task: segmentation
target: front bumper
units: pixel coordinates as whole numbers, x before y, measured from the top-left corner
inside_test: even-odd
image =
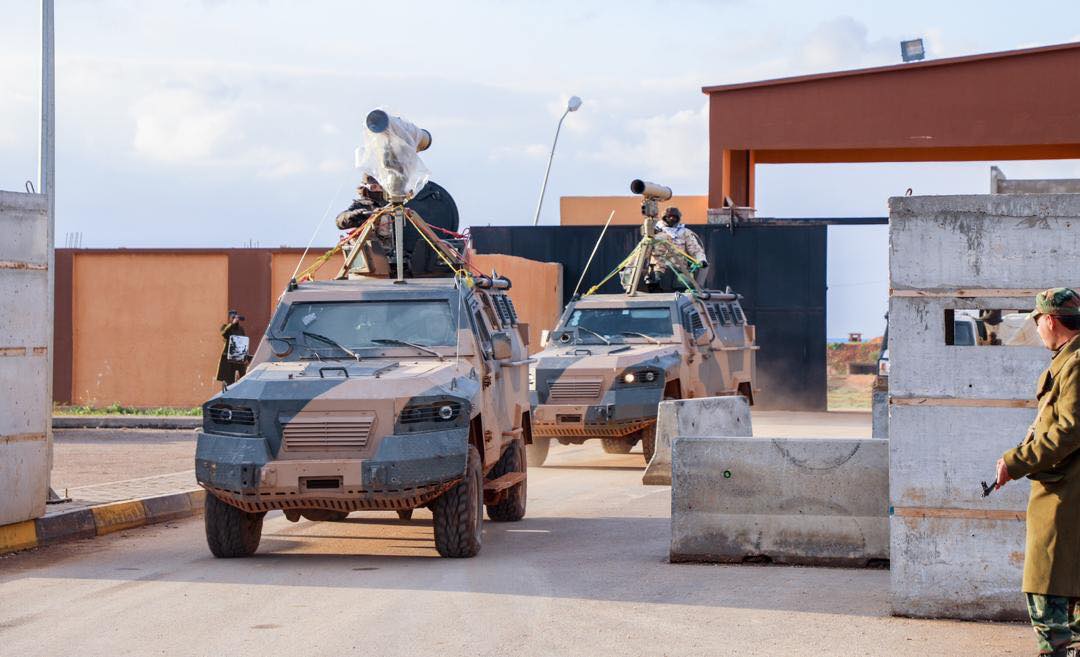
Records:
[[[464,477],[468,450],[468,427],[406,435],[389,435],[381,439],[374,457],[365,459],[351,458],[309,460],[273,458],[265,438],[224,435],[198,432],[196,459],[196,478],[199,484],[223,501],[244,510],[254,512],[278,509],[322,509],[346,511],[369,509],[405,509],[423,506]]]
[[[658,412],[658,406],[664,390],[659,387],[642,388],[621,388],[608,390],[603,396],[599,403],[583,404],[539,404],[534,407],[531,418],[533,435],[540,437],[584,437],[603,438],[628,436],[654,423]]]

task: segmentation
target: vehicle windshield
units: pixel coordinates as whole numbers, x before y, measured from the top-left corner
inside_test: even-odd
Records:
[[[391,340],[428,347],[453,346],[457,342],[449,302],[441,300],[421,301],[363,301],[304,303],[294,303],[289,310],[283,328],[276,334],[276,338],[287,338],[295,344],[302,347],[300,356],[311,356],[313,351],[320,357],[342,357],[348,355],[342,348],[351,351],[372,348],[386,349]]]
[[[655,338],[665,338],[673,335],[671,311],[668,307],[635,307],[633,308],[589,308],[575,309],[563,328],[564,330],[585,329],[578,331],[578,342],[603,342],[596,335],[603,336],[605,340],[612,342],[627,342],[648,341],[644,336]]]

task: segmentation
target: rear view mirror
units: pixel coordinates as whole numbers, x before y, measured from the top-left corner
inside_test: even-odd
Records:
[[[500,332],[492,334],[491,339],[494,360],[507,360],[513,357],[512,350],[513,346],[510,337],[505,333]]]
[[[546,347],[550,335],[550,331],[546,329],[541,331],[540,346],[542,348]]]

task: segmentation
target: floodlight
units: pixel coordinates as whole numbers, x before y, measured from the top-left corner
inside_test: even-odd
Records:
[[[922,38],[917,39],[902,41],[900,45],[902,58],[904,62],[909,62],[923,60],[925,57],[925,50]]]

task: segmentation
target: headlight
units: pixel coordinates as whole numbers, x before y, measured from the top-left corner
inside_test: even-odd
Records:
[[[236,404],[217,402],[210,405],[204,406],[203,428],[208,431],[216,430],[237,433],[249,433],[255,430],[256,422],[256,413],[254,407]]]
[[[662,380],[661,373],[650,369],[627,372],[620,377],[623,385],[645,385],[654,383],[658,380]]]
[[[468,401],[444,398],[440,399],[429,397],[425,400],[413,400],[402,409],[396,422],[395,433],[407,433],[440,430],[467,424],[469,419],[469,408]]]

